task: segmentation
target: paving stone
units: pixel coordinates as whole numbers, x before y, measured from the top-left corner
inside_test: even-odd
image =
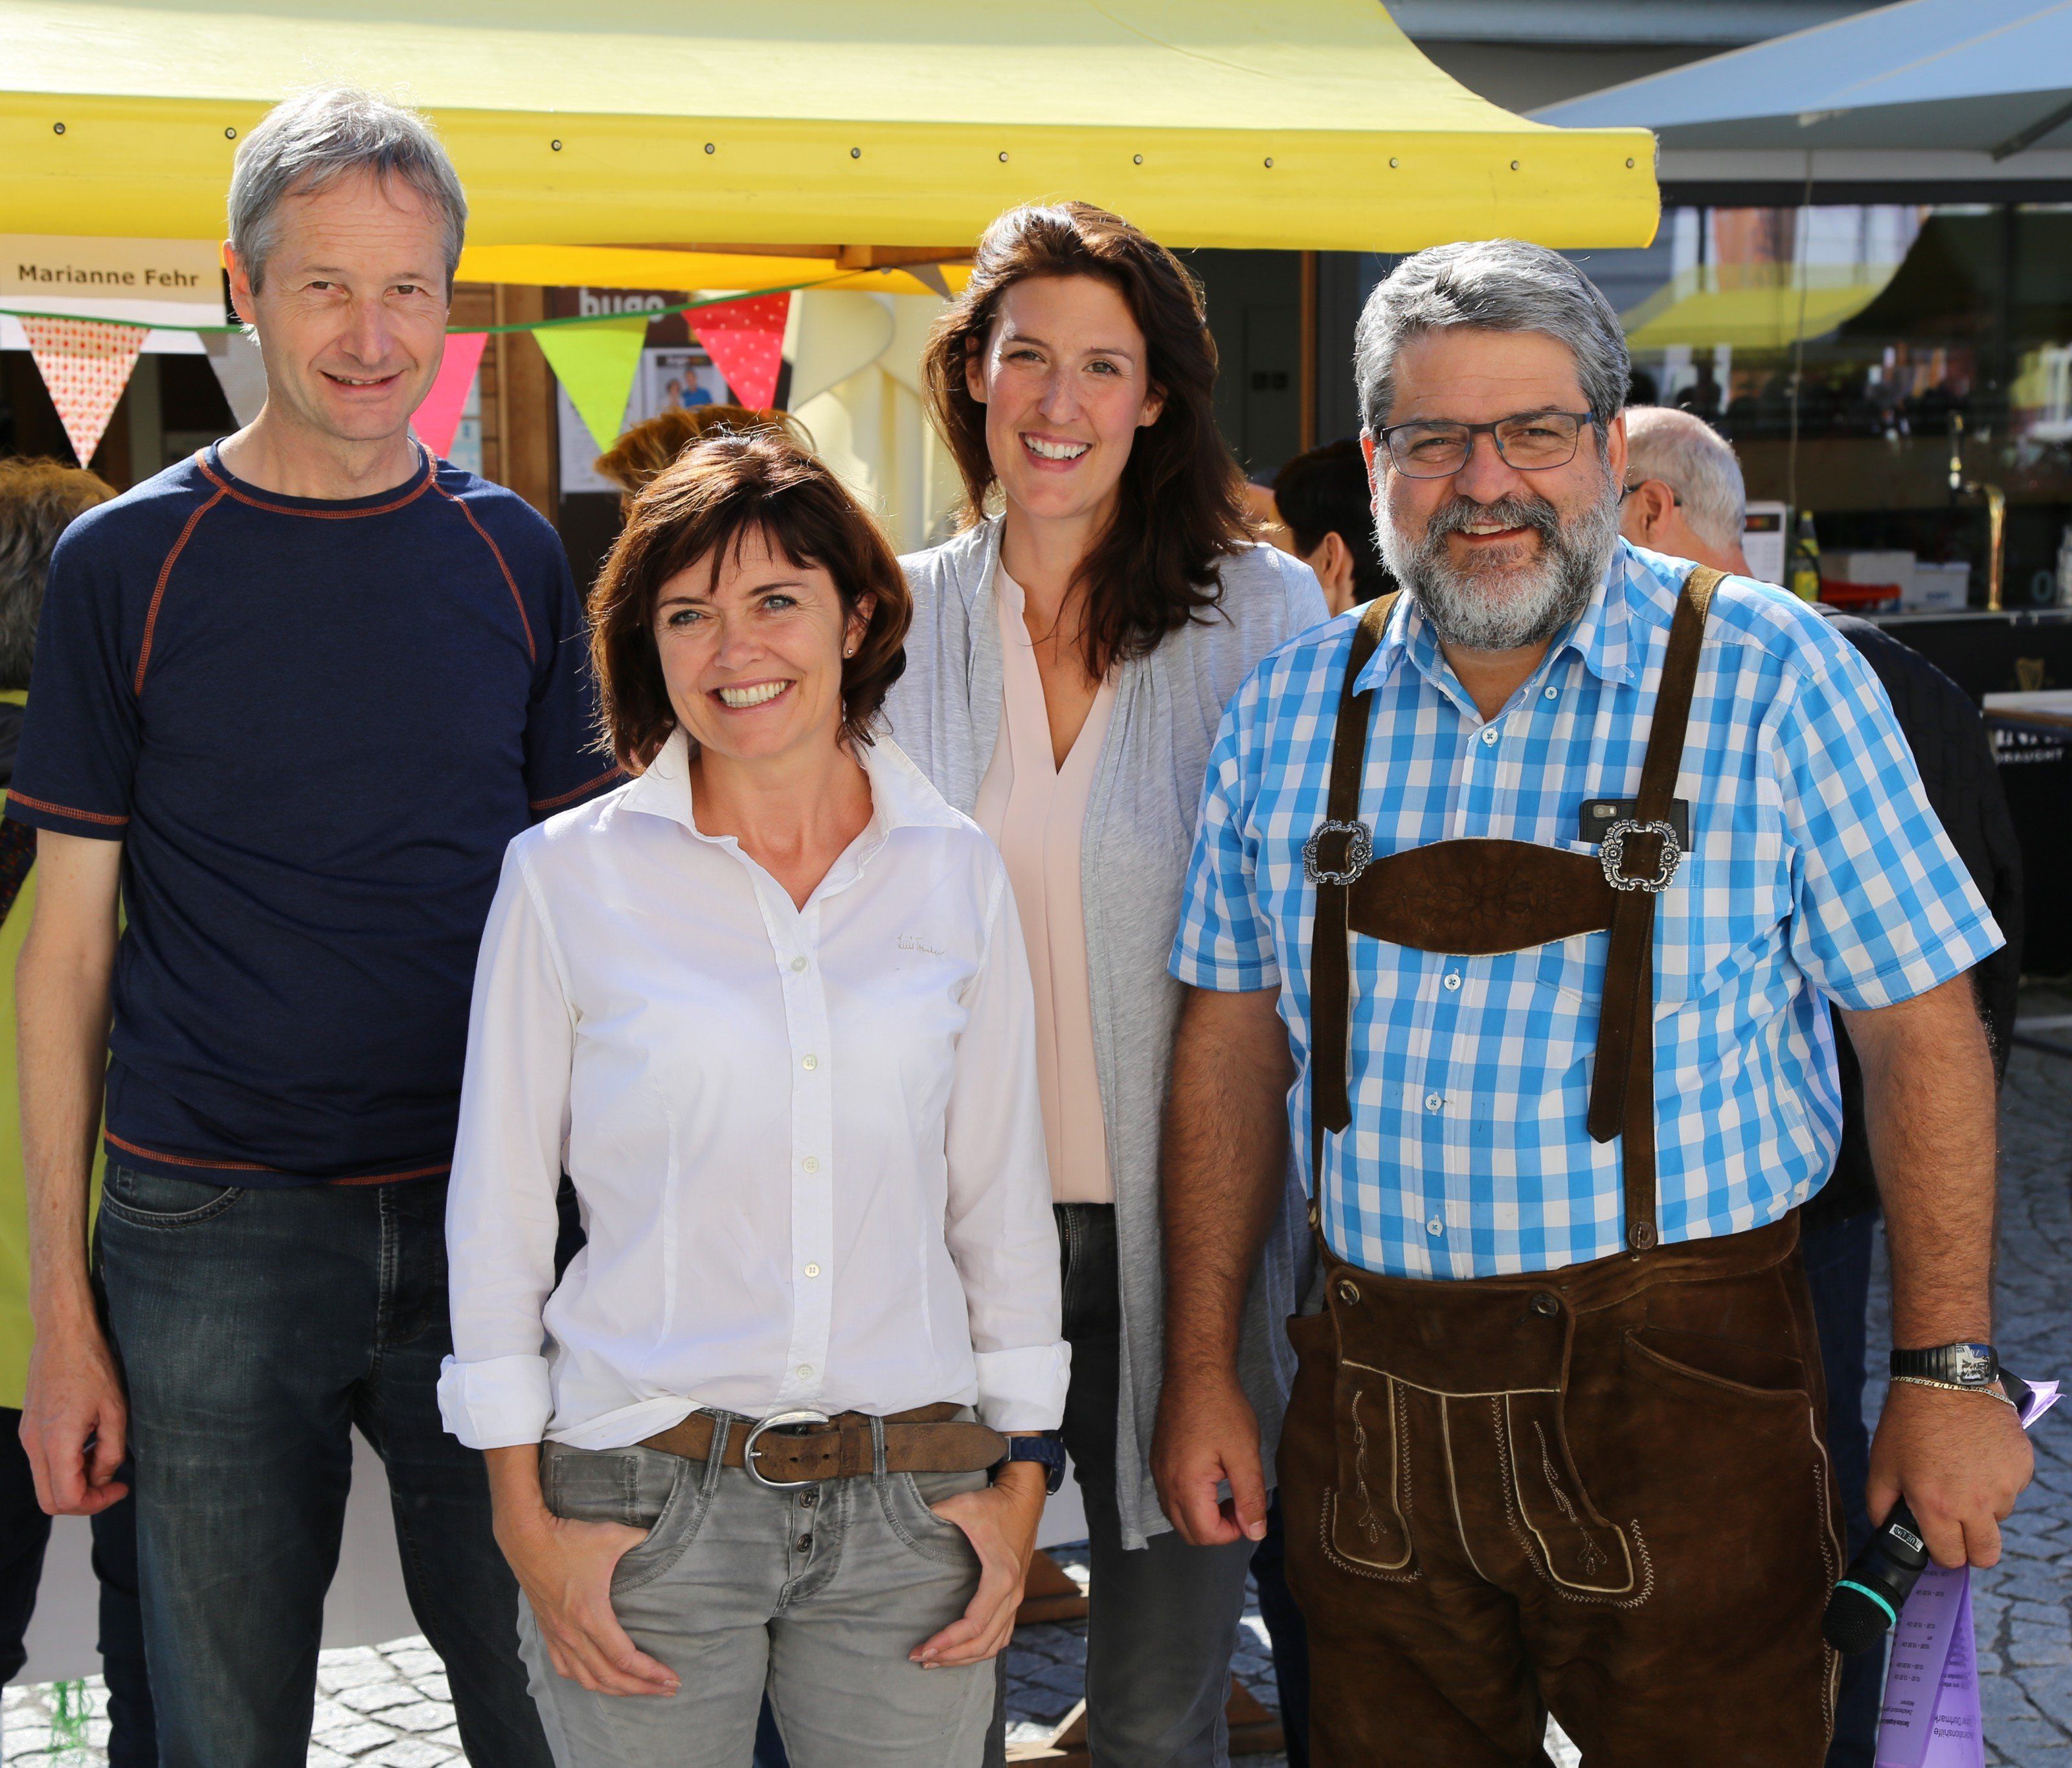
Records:
[[[323,1741],[326,1746],[335,1752],[350,1757],[356,1757],[380,1745],[394,1741],[394,1733],[384,1726],[364,1722],[357,1725],[330,1733]]]
[[[411,1686],[393,1679],[345,1690],[338,1696],[339,1703],[363,1715],[374,1715],[384,1708],[417,1703],[420,1697]]]
[[[320,1744],[313,1744],[307,1756],[306,1768],[349,1768],[349,1759]]]
[[[439,1768],[439,1765],[456,1762],[457,1758],[450,1749],[422,1740],[416,1739],[397,1741],[364,1758],[364,1762],[377,1768]]]

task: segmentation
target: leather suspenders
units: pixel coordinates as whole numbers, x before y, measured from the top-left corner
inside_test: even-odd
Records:
[[[1336,717],[1326,818],[1304,849],[1305,872],[1316,886],[1310,983],[1313,1199],[1320,1204],[1325,1136],[1349,1127],[1350,939],[1354,931],[1422,950],[1478,955],[1519,951],[1583,932],[1610,929],[1587,1128],[1600,1143],[1621,1136],[1626,1247],[1638,1254],[1658,1241],[1652,1029],[1655,897],[1671,882],[1683,857],[1670,820],[1710,600],[1724,574],[1695,566],[1686,578],[1673,617],[1633,816],[1610,826],[1597,856],[1509,840],[1453,839],[1374,859],[1371,832],[1358,818],[1372,694],[1354,691],[1393,610],[1393,594],[1368,604],[1355,634]]]

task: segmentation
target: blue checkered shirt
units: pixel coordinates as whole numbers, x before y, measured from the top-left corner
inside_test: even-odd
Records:
[[[1657,907],[1655,1022],[1659,1230],[1669,1243],[1762,1227],[1810,1197],[1832,1171],[1842,1116],[1828,1002],[1866,1009],[1907,1000],[1963,972],[2001,944],[2000,934],[1930,807],[1883,689],[1854,650],[1816,614],[1782,590],[1730,578],[1713,598],[1676,796],[1688,803],[1692,849]],[[1625,1237],[1619,1142],[1593,1143],[1585,1122],[1608,935],[1599,931],[1496,957],[1427,952],[1353,935],[1349,1129],[1327,1138],[1322,1184],[1325,1231],[1334,1251],[1368,1269],[1392,1275],[1463,1278],[1555,1268],[1621,1252]],[[1484,723],[1408,597],[1399,604],[1359,682],[1375,693],[1359,803],[1378,856],[1453,837],[1497,837],[1595,853],[1580,828],[1584,800],[1634,796],[1675,597],[1688,565],[1621,544],[1592,603],[1498,716]],[[1334,722],[1358,615],[1350,614],[1294,639],[1262,661],[1227,709],[1212,755],[1171,970],[1182,983],[1222,992],[1276,988],[1298,1067],[1290,1126],[1306,1169],[1309,1143],[1309,940],[1315,890],[1302,875],[1301,845],[1324,816]]]

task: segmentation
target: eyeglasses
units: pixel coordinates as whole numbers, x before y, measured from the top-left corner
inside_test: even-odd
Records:
[[[1543,471],[1564,466],[1574,458],[1582,428],[1596,421],[1592,413],[1550,411],[1517,414],[1493,421],[1474,424],[1448,421],[1415,421],[1389,426],[1379,433],[1395,470],[1409,478],[1442,478],[1460,471],[1469,462],[1477,434],[1490,434],[1500,459],[1517,471]]]
[[[1650,482],[1645,479],[1625,486],[1620,495],[1621,502],[1636,493],[1646,483]],[[1665,485],[1665,488],[1671,489],[1673,508],[1684,508],[1684,500],[1679,492]]]

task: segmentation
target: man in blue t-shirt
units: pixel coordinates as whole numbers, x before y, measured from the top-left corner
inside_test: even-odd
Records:
[[[113,1470],[134,1452],[146,1629],[168,1768],[285,1768],[306,1758],[324,1594],[335,1567],[356,1424],[387,1462],[409,1599],[450,1676],[463,1746],[475,1762],[545,1767],[549,1759],[515,1649],[517,1589],[494,1543],[482,1462],[442,1431],[434,1392],[448,1334],[442,1220],[475,950],[506,843],[532,820],[606,787],[617,775],[591,749],[593,705],[582,615],[557,537],[516,496],[430,457],[407,428],[438,369],[467,209],[450,162],[421,118],[364,94],[328,91],[282,105],[241,146],[229,197],[231,287],[265,360],[268,402],[253,425],[88,515],[64,537],[50,572],[30,705],[6,813],[38,829],[39,891],[19,973],[23,1120],[36,1330],[23,1433],[46,1509],[92,1515],[122,1495]],[[101,1305],[88,1274],[86,1197],[105,1077],[107,1174],[97,1239]]]

